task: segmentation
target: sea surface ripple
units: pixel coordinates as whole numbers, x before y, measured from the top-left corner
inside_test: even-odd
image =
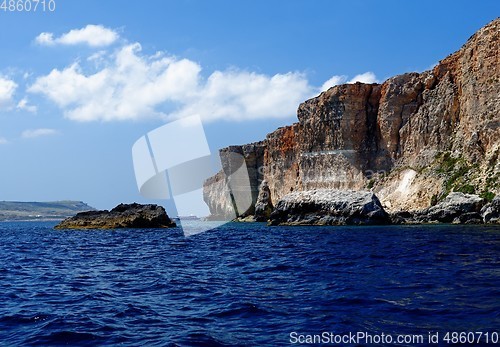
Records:
[[[360,331],[390,334],[426,334],[430,331],[498,331],[500,327],[500,227],[478,226],[304,227],[268,227],[264,224],[230,223],[211,231],[186,238],[180,229],[99,231],[55,231],[51,222],[1,222],[0,227],[0,346],[115,346],[290,346],[290,333],[319,334],[326,331],[341,334]]]

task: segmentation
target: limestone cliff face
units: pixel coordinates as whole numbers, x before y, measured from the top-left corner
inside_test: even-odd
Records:
[[[381,84],[348,84],[336,86],[301,104],[298,109],[298,123],[278,129],[267,136],[266,141],[251,145],[230,147],[220,152],[237,150],[245,154],[251,169],[252,189],[257,190],[262,179],[266,179],[272,205],[289,192],[326,188],[330,189],[353,190],[370,189],[376,192],[385,208],[391,211],[423,209],[441,200],[451,191],[481,194],[488,198],[500,193],[500,96],[500,72],[499,55],[500,19],[496,19],[473,35],[461,49],[443,60],[429,72],[405,74],[391,78]],[[206,184],[205,196],[210,207],[228,202],[217,201],[217,194]],[[221,172],[219,179],[225,180]]]
[[[496,19],[473,35],[461,49],[440,62],[432,71],[395,77],[383,83],[379,114],[380,133],[384,134],[382,145],[389,145],[393,164],[387,177],[373,183],[380,199],[391,210],[408,210],[424,208],[453,191],[482,194],[489,198],[500,192],[500,160],[500,19]]]
[[[265,142],[260,142],[238,146],[232,146],[224,148],[219,151],[222,166],[222,170],[214,176],[205,181],[203,189],[204,200],[208,206],[213,219],[232,219],[231,217],[237,211],[239,216],[245,216],[255,214],[255,206],[259,193],[259,185],[263,178],[263,174],[265,149]],[[246,211],[238,211],[235,209],[235,204],[231,197],[227,182],[227,177],[242,165],[241,158],[243,159],[247,169],[250,181],[250,189],[253,203],[250,209]],[[236,188],[239,185],[235,184]],[[236,156],[231,154],[237,154]]]

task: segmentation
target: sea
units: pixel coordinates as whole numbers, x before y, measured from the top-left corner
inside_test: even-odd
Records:
[[[492,346],[500,344],[500,226],[431,225],[427,226],[314,227],[272,227],[259,223],[231,223],[186,238],[180,228],[162,229],[99,231],[62,231],[53,229],[55,222],[0,222],[0,346],[258,346],[335,345],[378,346],[479,345]]]

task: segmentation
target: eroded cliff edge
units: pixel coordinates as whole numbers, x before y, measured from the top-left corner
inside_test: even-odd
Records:
[[[368,190],[374,191],[388,212],[422,210],[441,201],[451,192],[475,193],[490,200],[500,193],[500,96],[500,76],[499,53],[500,19],[497,18],[474,34],[461,49],[441,61],[432,70],[421,73],[409,73],[393,77],[381,84],[347,84],[333,87],[300,105],[297,112],[298,122],[276,130],[259,143],[225,148],[221,152],[223,166],[231,166],[226,152],[236,151],[244,156],[250,173],[253,202],[257,202],[257,211],[268,210],[267,205],[275,205],[282,197],[291,192],[319,189]],[[204,197],[213,215],[223,215],[225,210],[232,208],[231,202],[220,198],[221,185],[226,178],[222,170],[218,175],[204,182]],[[249,211],[238,211],[243,217],[255,214],[255,203]]]

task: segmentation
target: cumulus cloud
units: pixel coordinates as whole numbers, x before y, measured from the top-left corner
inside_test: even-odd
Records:
[[[186,101],[180,109],[173,113],[174,118],[179,118],[192,115],[198,115],[206,120],[215,120],[219,119],[232,120],[242,120],[264,118],[283,118],[294,114],[299,103],[312,95],[312,89],[303,75],[299,73],[278,74],[270,76],[243,71],[235,70],[226,72],[217,71],[211,74],[207,81],[200,86],[195,98]]]
[[[378,83],[378,80],[373,72],[364,72],[366,73],[356,75],[355,77],[351,79],[348,83],[353,83],[360,82],[369,84],[374,83]]]
[[[37,111],[37,107],[33,105],[30,105],[27,98],[23,98],[22,100],[18,102],[17,107],[17,109],[24,111],[26,111],[32,113],[36,113]]]
[[[237,69],[215,71],[206,76],[202,74],[202,67],[194,61],[168,56],[161,52],[149,56],[142,53],[142,49],[140,43],[124,44],[113,51],[100,49],[86,59],[78,61],[62,69],[54,69],[46,75],[38,77],[28,88],[28,92],[43,95],[57,105],[63,112],[66,118],[77,121],[99,121],[136,120],[152,117],[161,117],[167,119],[174,119],[197,115],[207,121],[223,119],[228,120],[239,120],[289,117],[294,115],[298,105],[318,92],[338,84],[360,82],[371,83],[377,81],[376,77],[371,71],[356,76],[350,80],[344,75],[334,75],[319,88],[310,85],[305,75],[298,72],[292,72],[270,75]],[[72,30],[58,37],[51,33],[41,33],[36,40],[39,44],[46,45],[84,43],[94,47],[103,47],[114,43],[120,36],[114,31],[99,25],[88,25],[84,28]],[[37,111],[24,99],[18,104],[18,108]]]
[[[103,68],[93,73],[86,73],[80,63],[75,63],[61,70],[54,69],[48,75],[37,78],[34,84],[28,88],[29,92],[42,94],[54,102],[63,110],[67,118],[78,121],[91,121],[132,120],[155,116],[178,118],[197,114],[206,120],[227,119],[237,120],[270,117],[286,117],[292,115],[301,101],[313,95],[314,89],[309,85],[305,76],[299,73],[278,74],[271,76],[238,70],[215,71],[207,78],[202,78],[200,65],[190,60],[170,57],[158,53],[152,56],[142,56],[140,43],[123,46],[114,54],[108,57]],[[168,106],[170,110],[162,112],[156,111],[159,106]]]
[[[72,45],[85,44],[94,47],[102,47],[111,45],[118,40],[119,36],[117,32],[101,25],[87,25],[86,27],[79,29],[74,29],[58,37],[54,38],[54,34],[49,32],[44,32],[36,37],[35,42],[41,45],[51,46],[52,45]]]
[[[37,129],[29,129],[22,132],[21,137],[24,138],[35,138],[45,136],[50,136],[58,134],[58,131],[54,129],[46,128],[41,128]]]
[[[8,78],[0,76],[0,107],[9,107],[12,102],[14,94],[18,86],[14,81]]]
[[[119,120],[136,119],[160,114],[154,109],[158,105],[167,101],[182,100],[189,97],[195,92],[200,68],[197,64],[186,59],[180,60],[169,58],[151,59],[137,55],[141,49],[139,43],[122,47],[115,55],[106,67],[92,74],[85,74],[81,66],[76,63],[62,70],[53,69],[48,75],[39,77],[28,90],[34,93],[40,93],[46,96],[64,110],[67,118],[78,121],[111,120]]]

